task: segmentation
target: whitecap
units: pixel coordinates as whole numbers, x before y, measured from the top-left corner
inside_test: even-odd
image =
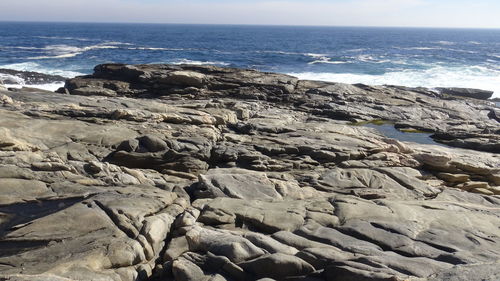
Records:
[[[369,50],[365,48],[357,48],[359,49],[353,49],[347,50],[344,52],[361,52]]]
[[[176,60],[168,62],[175,65],[187,64],[196,65],[212,65],[225,66],[229,66],[230,64],[225,62],[215,61],[201,61],[186,59],[178,59]]]
[[[74,57],[83,53],[87,51],[98,49],[116,49],[120,47],[116,46],[107,43],[103,43],[84,47],[80,47],[61,44],[62,45],[50,45],[41,49],[45,50],[48,55],[30,57],[26,59],[34,59],[32,60],[41,59],[57,59]]]
[[[123,42],[117,41],[106,41],[103,43],[100,44],[111,45],[121,45],[130,46],[135,44]]]
[[[12,49],[29,50],[44,50],[44,48],[36,47],[20,46],[2,46],[2,48],[7,49]]]
[[[55,91],[60,88],[64,86],[64,82],[58,82],[56,83],[41,84],[33,85],[25,85],[24,83],[22,84],[5,84],[4,86],[8,88],[18,88],[27,87],[45,90],[50,91]]]
[[[310,53],[304,53],[303,55],[314,58],[323,58],[327,56],[326,54]]]
[[[345,64],[350,62],[348,61],[342,61],[332,60],[331,58],[324,56],[319,56],[318,59],[308,63],[309,64],[311,65],[316,64]]]
[[[380,56],[379,59],[378,59],[371,55],[363,54],[361,55],[359,55],[353,58],[355,60],[367,63],[378,63],[376,64],[383,63],[387,63],[392,61],[389,59],[381,59],[385,57],[384,56]]]
[[[437,41],[432,43],[443,45],[454,45],[457,43],[453,42],[447,41],[441,40],[443,41]]]
[[[23,78],[16,76],[8,74],[2,73],[0,73],[0,81],[2,84],[6,81],[14,82],[14,84],[10,84],[11,85],[21,85],[25,83],[25,81]],[[8,85],[10,85],[9,84],[5,84]]]
[[[31,71],[36,72],[53,75],[58,75],[69,78],[72,78],[76,76],[84,75],[84,73],[68,70],[49,68],[43,66],[37,63],[33,62],[25,62],[23,63],[18,63],[12,64],[0,65],[0,68],[10,69],[20,71]]]
[[[99,39],[82,38],[76,37],[71,37],[53,36],[34,36],[34,38],[47,39],[65,40],[69,40],[84,41],[99,41]]]
[[[401,48],[399,49],[408,50],[443,50],[443,48],[431,47],[409,47],[407,48]]]
[[[317,60],[309,63],[310,64],[345,64],[350,62],[344,61],[327,61],[321,60]]]
[[[183,51],[190,50],[192,49],[175,48],[171,48],[153,47],[129,47],[128,50],[143,50],[160,51]]]
[[[77,53],[72,53],[59,55],[53,56],[42,56],[28,57],[27,59],[35,60],[44,59],[50,59],[67,58],[74,57],[82,53],[78,52],[75,52]]]
[[[358,60],[364,62],[372,62],[376,60],[372,57],[372,56],[364,54],[362,55],[360,55],[355,58]]]
[[[379,75],[344,73],[316,73],[312,72],[288,73],[301,79],[349,83],[349,84],[360,83],[372,85],[382,85],[387,84],[414,87],[422,86],[431,88],[436,87],[453,87],[476,88],[494,91],[494,97],[500,97],[500,71],[482,66],[467,66],[457,67],[436,66],[423,70],[405,70],[389,72]]]
[[[283,51],[255,51],[255,53],[268,53],[273,54],[290,55],[305,55],[302,53],[293,52]]]

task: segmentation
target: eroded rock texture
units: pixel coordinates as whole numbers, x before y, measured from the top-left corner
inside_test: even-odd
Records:
[[[94,75],[72,79],[57,93],[0,90],[0,280],[330,280],[334,281],[367,280],[500,280],[500,158],[500,127],[497,116],[498,110],[484,101],[448,96],[422,88],[352,85],[298,80],[291,76],[236,69],[196,66],[143,65],[137,66],[110,64],[96,67]],[[397,127],[432,132],[435,139],[452,147],[404,142],[384,137],[373,129],[351,123],[371,120],[391,120]]]

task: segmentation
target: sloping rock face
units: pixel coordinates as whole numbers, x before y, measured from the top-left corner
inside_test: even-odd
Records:
[[[492,91],[481,90],[477,89],[463,88],[437,88],[438,91],[445,94],[455,96],[467,97],[486,100],[487,99],[491,98],[494,92]]]
[[[236,69],[199,66],[135,65],[98,65],[93,75],[68,80],[60,93],[11,91],[0,90],[0,280],[333,280],[500,280],[500,189],[499,124],[490,112],[497,110],[484,101],[440,96],[427,89],[389,86],[377,87],[298,80],[291,76]],[[369,127],[353,126],[352,122],[388,119],[400,127],[435,132],[436,139],[465,149],[405,142],[387,138]]]

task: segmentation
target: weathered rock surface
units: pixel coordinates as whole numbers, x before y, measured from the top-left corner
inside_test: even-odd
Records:
[[[493,91],[489,91],[477,89],[463,88],[436,88],[441,92],[439,93],[455,96],[467,97],[472,98],[481,99],[485,100],[491,98],[494,92]]]
[[[208,66],[130,65],[109,64],[97,66],[94,74],[68,80],[62,94],[37,91],[8,91],[0,88],[0,280],[346,280],[497,280],[500,257],[500,155],[500,125],[491,113],[494,109],[485,101],[437,95],[428,89],[382,86],[351,85],[299,80],[291,76]],[[387,119],[402,128],[433,132],[436,140],[465,149],[400,141],[385,137],[373,129],[351,123]]]

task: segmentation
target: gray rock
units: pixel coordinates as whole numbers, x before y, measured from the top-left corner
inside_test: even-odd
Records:
[[[91,96],[105,96],[110,97],[115,96],[118,94],[112,90],[104,88],[96,87],[92,87],[86,86],[84,87],[78,88],[71,91],[70,94],[74,95]]]
[[[0,101],[0,280],[254,280],[258,278],[284,280],[495,280],[499,251],[500,162],[497,154],[500,130],[491,103],[475,99],[455,98],[423,88],[357,85],[300,80],[290,76],[241,69],[186,65],[138,65],[106,64],[95,67],[95,74],[69,79],[62,91],[71,95],[25,89],[1,92]],[[394,123],[396,128],[432,132],[435,140],[461,149],[430,143],[422,144],[391,139],[363,125],[372,120],[386,120]]]
[[[241,237],[220,231],[215,231],[198,227],[195,227],[187,232],[186,237],[191,251],[200,252],[210,252],[216,255],[224,256],[233,262],[237,263],[263,255],[265,252],[246,239]]]
[[[206,75],[197,72],[189,71],[173,71],[168,74],[168,76],[161,78],[160,82],[162,83],[176,85],[180,86],[195,87],[200,88],[204,86],[207,78]]]
[[[491,264],[464,265],[458,265],[446,270],[441,271],[437,274],[433,274],[428,280],[433,281],[443,280],[458,281],[463,281],[468,280],[472,281],[487,280],[497,280],[500,278],[500,274],[498,270],[498,263]]]
[[[464,88],[436,88],[440,93],[455,96],[466,97],[484,100],[490,99],[493,94],[493,91],[482,90],[478,89]]]
[[[275,186],[268,178],[265,173],[248,172],[248,170],[228,169],[215,169],[204,175],[200,175],[199,184],[195,192],[196,196],[201,198],[206,197],[211,198],[222,197],[226,197],[242,199],[246,199],[277,200],[281,199],[281,195],[276,191]]]
[[[297,257],[280,253],[276,253],[258,258],[250,261],[239,264],[243,269],[251,273],[257,277],[269,277],[279,279],[296,276],[303,276],[311,273],[315,270],[314,267],[303,260]]]

